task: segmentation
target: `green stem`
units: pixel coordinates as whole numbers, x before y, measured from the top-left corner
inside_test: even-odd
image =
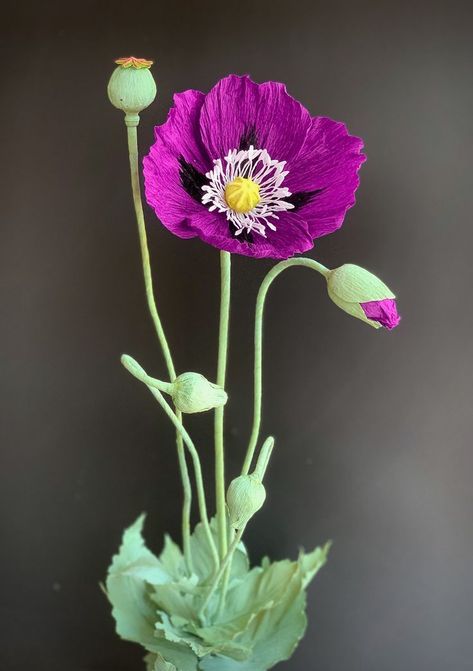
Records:
[[[191,456],[194,466],[197,494],[200,516],[214,561],[216,570],[218,568],[219,560],[217,549],[212,534],[208,517],[200,459],[196,448],[193,442],[178,416],[173,410],[171,406],[165,399],[162,393],[157,387],[146,384],[149,390],[161,406],[179,433]],[[122,362],[126,369],[134,376],[141,381],[148,377],[146,373],[138,363],[128,356],[124,359],[122,356]]]
[[[134,206],[138,230],[141,253],[146,295],[148,306],[161,347],[171,383],[176,378],[176,374],[169,347],[156,306],[154,295],[149,251],[148,249],[146,229],[142,204],[138,162],[137,126],[140,117],[136,117],[136,121],[126,119],[131,182]],[[182,530],[184,554],[190,571],[192,571],[192,561],[190,543],[190,516],[192,497],[192,492],[183,442],[180,433],[176,431],[176,441],[179,465],[183,491]],[[180,412],[177,412],[179,419],[182,417]]]
[[[270,286],[276,277],[285,270],[290,267],[299,266],[307,267],[314,270],[327,277],[329,270],[321,264],[314,260],[306,258],[293,258],[277,264],[268,272],[263,281],[259,290],[256,303],[255,320],[254,351],[254,399],[253,422],[252,430],[241,474],[245,475],[249,472],[258,440],[261,423],[262,391],[262,349],[263,327],[263,316],[266,296]]]
[[[222,561],[226,554],[227,548],[225,489],[224,448],[224,406],[215,409],[215,482],[219,554]],[[227,364],[231,282],[231,254],[222,250],[220,254],[221,268],[221,299],[220,308],[219,341],[217,376],[216,384],[225,389],[226,368]]]
[[[235,551],[243,535],[245,527],[243,527],[237,531],[221,563],[218,571],[214,577],[204,602],[199,613],[200,617],[202,617],[219,583],[227,569]]]
[[[163,392],[168,394],[172,393],[172,384],[154,378],[145,373],[144,369],[129,355],[124,354],[121,358],[121,363],[134,377],[144,383],[145,385],[156,388]]]
[[[273,437],[269,436],[264,442],[261,448],[253,474],[262,482],[266,473],[275,442]],[[224,575],[220,601],[218,612],[219,616],[224,612],[225,604],[232,564],[232,560],[230,559]],[[230,530],[230,538],[232,543],[234,532],[234,528]]]

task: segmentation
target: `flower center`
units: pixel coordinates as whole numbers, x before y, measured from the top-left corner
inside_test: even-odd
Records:
[[[214,159],[214,168],[205,175],[209,182],[202,186],[202,202],[211,212],[216,211],[223,213],[233,229],[235,236],[255,232],[263,237],[267,236],[267,230],[276,231],[276,224],[280,214],[295,207],[288,199],[291,195],[290,190],[282,185],[288,172],[285,168],[285,162],[272,159],[265,149],[255,149],[251,144],[248,150],[231,149],[223,159]]]
[[[260,201],[259,185],[250,179],[244,177],[238,176],[234,180],[227,183],[224,190],[226,202],[231,209],[238,213],[246,213],[252,210]]]

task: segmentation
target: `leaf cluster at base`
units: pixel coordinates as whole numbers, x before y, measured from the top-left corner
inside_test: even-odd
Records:
[[[147,671],[265,671],[281,661],[289,658],[306,630],[306,587],[327,560],[329,544],[308,554],[301,551],[296,561],[286,560],[271,562],[265,557],[260,566],[250,568],[245,547],[241,542],[234,555],[224,608],[219,610],[222,583],[214,593],[203,616],[200,612],[209,589],[213,566],[207,538],[201,525],[197,525],[191,538],[193,572],[189,571],[181,549],[166,535],[163,551],[158,559],[146,546],[142,534],[144,519],[143,514],[124,533],[121,546],[109,569],[106,584],[106,593],[111,604],[117,632],[122,638],[140,644],[147,652],[145,659]],[[216,525],[212,520],[212,532],[216,538]]]

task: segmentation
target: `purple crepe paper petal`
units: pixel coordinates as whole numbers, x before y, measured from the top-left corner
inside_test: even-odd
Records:
[[[377,322],[390,331],[397,326],[401,319],[397,311],[396,301],[393,299],[386,299],[384,300],[361,303],[361,306],[367,318]]]

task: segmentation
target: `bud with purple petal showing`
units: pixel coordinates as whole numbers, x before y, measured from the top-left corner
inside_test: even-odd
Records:
[[[330,271],[327,277],[328,294],[332,301],[344,311],[376,328],[386,327],[389,331],[399,325],[400,317],[397,312],[395,296],[387,286],[378,278],[368,271],[356,265],[350,264],[345,264]]]

